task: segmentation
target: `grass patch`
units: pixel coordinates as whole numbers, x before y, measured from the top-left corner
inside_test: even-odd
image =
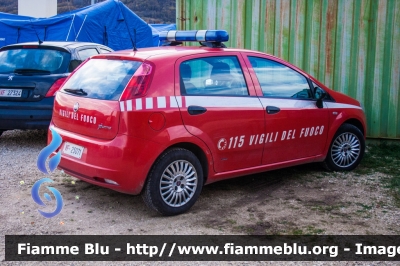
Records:
[[[316,228],[313,226],[306,226],[308,227],[304,229],[305,230],[297,228],[292,230],[290,233],[292,235],[317,235],[322,234],[326,231],[323,229]]]
[[[393,175],[399,175],[398,171],[400,164],[400,145],[391,145],[386,142],[382,142],[381,144],[371,144],[367,145],[367,150],[362,161],[360,165],[356,170],[357,173],[363,174],[367,174],[378,171],[386,174]]]
[[[389,175],[390,177],[385,183],[393,192],[394,196],[398,205],[400,202],[400,145],[390,144],[383,142],[379,144],[371,144],[367,145],[367,150],[361,163],[359,167],[355,171],[356,173],[363,174],[368,174],[378,172]]]
[[[313,226],[307,226],[307,234],[314,235],[322,234],[326,231],[324,229],[320,229],[316,228]]]
[[[371,206],[360,203],[357,203],[355,204],[362,207],[362,211],[367,211],[372,209],[373,208],[372,204]]]
[[[230,219],[229,219],[226,221],[232,225],[237,224],[236,220]]]
[[[292,231],[292,235],[303,235],[304,234],[303,230],[299,229],[295,229]]]
[[[73,179],[69,177],[66,177],[61,180],[66,183],[71,183],[71,182]]]
[[[333,205],[322,204],[318,205],[311,206],[311,210],[315,211],[326,212],[330,212],[340,210],[340,209],[349,207],[352,203],[350,202],[343,202]]]

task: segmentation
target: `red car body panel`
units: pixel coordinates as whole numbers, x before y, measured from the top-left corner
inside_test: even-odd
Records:
[[[358,102],[347,96],[331,90],[300,69],[274,56],[248,50],[195,47],[160,47],[141,49],[137,52],[129,51],[117,52],[96,56],[91,59],[104,58],[113,60],[126,59],[151,63],[153,67],[153,74],[150,86],[144,96],[121,101],[98,100],[70,95],[60,92],[56,94],[52,121],[50,127],[59,133],[63,140],[61,151],[68,142],[85,148],[80,159],[63,153],[59,167],[68,173],[90,183],[125,193],[139,194],[142,190],[151,167],[162,153],[169,148],[175,146],[186,147],[193,150],[202,160],[206,184],[229,178],[306,163],[324,160],[333,137],[339,127],[348,120],[360,126],[365,137],[365,116]],[[236,56],[241,66],[249,95],[239,96],[193,96],[181,95],[179,66],[184,61],[195,58],[228,55]],[[318,108],[313,100],[278,99],[264,97],[259,83],[247,56],[255,56],[274,60],[295,70],[309,79],[329,94],[335,100],[324,102],[324,108]],[[188,114],[189,106],[204,106],[208,111],[202,115],[192,116]],[[265,108],[272,105],[279,107],[281,111],[277,114],[268,115]],[[79,109],[74,112],[74,106],[79,103]],[[51,132],[47,141],[51,141]]]

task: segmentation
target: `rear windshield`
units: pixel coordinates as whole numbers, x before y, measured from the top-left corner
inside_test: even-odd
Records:
[[[83,97],[106,100],[118,100],[120,96],[130,79],[141,64],[141,62],[129,60],[99,59],[91,59],[79,68],[77,72],[73,74],[63,86],[62,91],[63,92]]]
[[[69,64],[71,58],[70,53],[57,50],[43,49],[22,48],[20,49],[5,50],[0,52],[0,73],[34,74],[56,74],[67,73]]]

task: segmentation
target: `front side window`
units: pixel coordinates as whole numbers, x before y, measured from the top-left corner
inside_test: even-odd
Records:
[[[284,65],[274,61],[262,58],[254,57],[249,57],[249,60],[255,72],[263,93],[264,97],[290,98],[312,99],[312,95],[310,89],[307,79],[302,75],[296,71]]]
[[[189,60],[180,64],[181,90],[181,95],[228,95],[233,96],[248,95],[248,91],[241,67],[236,56],[225,56],[221,57],[207,57]]]
[[[20,49],[15,49],[5,50],[0,52],[0,73],[7,73],[30,74],[59,74],[68,72],[68,67],[71,55],[69,53],[57,50],[32,48],[24,48]]]
[[[67,93],[77,95],[83,97],[107,100],[118,100],[122,92],[135,72],[141,64],[141,62],[129,60],[91,59],[79,68],[79,70],[74,73],[63,86],[61,91]]]

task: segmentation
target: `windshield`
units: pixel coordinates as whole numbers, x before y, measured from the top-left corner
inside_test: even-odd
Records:
[[[122,92],[131,78],[132,76],[142,63],[137,61],[127,60],[95,59],[91,59],[79,68],[68,80],[63,86],[61,91],[66,93],[88,98],[92,98],[106,100],[118,100]]]
[[[71,55],[68,53],[57,50],[43,49],[22,48],[20,49],[5,50],[0,52],[0,73],[35,74],[59,74],[68,72],[68,67]]]

